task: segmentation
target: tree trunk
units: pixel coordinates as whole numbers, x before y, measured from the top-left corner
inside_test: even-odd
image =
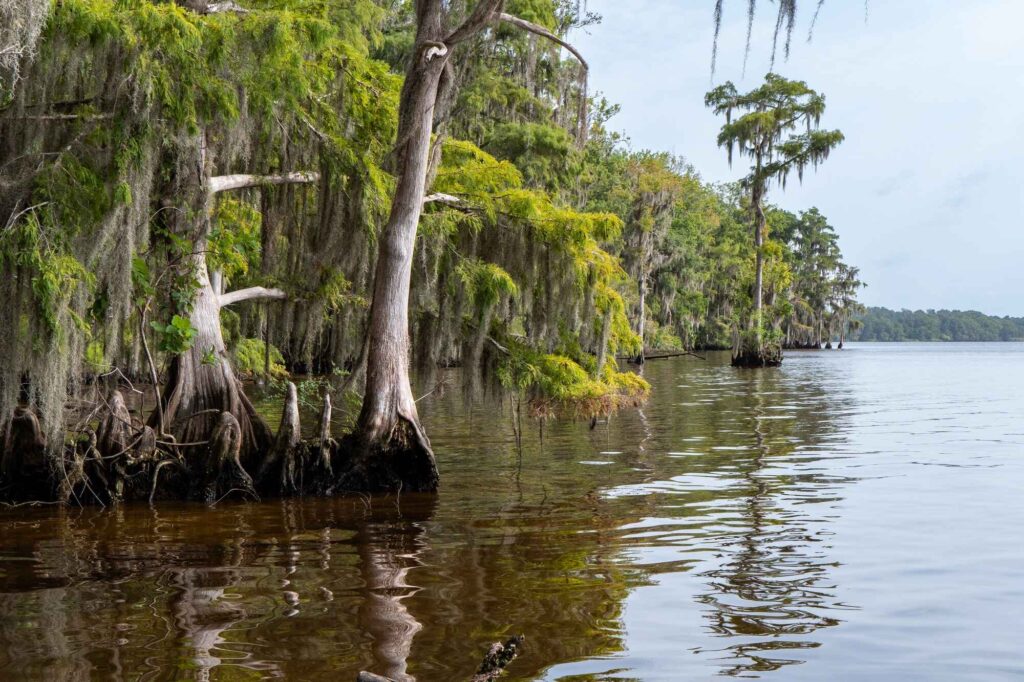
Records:
[[[204,239],[194,245],[195,254],[192,258],[195,278],[199,285],[190,316],[190,323],[197,332],[190,349],[172,359],[168,375],[168,385],[164,393],[164,428],[174,435],[179,443],[199,443],[209,440],[223,412],[229,413],[237,420],[241,435],[240,460],[246,471],[251,471],[274,442],[272,433],[246,396],[232,366],[223,338],[220,323],[221,303],[210,281],[206,263]],[[206,453],[205,447],[189,450],[194,453]],[[155,413],[150,420],[153,426]]]
[[[409,328],[408,311],[413,250],[424,197],[434,111],[440,79],[448,52],[447,46],[440,42],[440,4],[427,3],[419,22],[415,51],[408,68],[400,100],[398,136],[396,151],[397,183],[388,222],[381,237],[370,314],[365,394],[361,411],[354,431],[349,441],[353,456],[340,480],[340,489],[370,491],[435,491],[438,484],[438,474],[432,449],[419,421],[409,377]]]
[[[596,376],[600,379],[603,375],[604,366],[607,360],[608,345],[611,333],[612,312],[609,306],[603,317],[602,324],[602,328],[599,341],[597,361]]]
[[[642,273],[638,281],[639,297],[639,314],[637,328],[637,332],[640,339],[640,350],[635,360],[637,364],[644,364],[645,360],[645,323],[646,317],[645,302],[647,290],[647,273]]]
[[[755,278],[753,297],[753,313],[751,321],[754,333],[753,339],[740,337],[738,347],[734,349],[733,366],[750,368],[763,367],[772,367],[780,365],[782,360],[781,348],[774,344],[769,347],[765,342],[763,334],[763,249],[767,222],[763,207],[763,189],[755,187],[752,193],[752,203],[754,214]]]
[[[163,428],[186,446],[191,468],[198,471],[209,468],[211,458],[224,455],[213,451],[217,434],[237,437],[238,441],[230,446],[237,451],[236,459],[246,476],[257,470],[273,443],[273,433],[247,397],[234,370],[222,335],[220,313],[222,307],[247,300],[284,298],[285,294],[279,290],[257,287],[225,293],[220,292],[223,282],[218,274],[211,278],[206,258],[207,242],[211,233],[214,198],[218,192],[268,185],[313,183],[319,180],[319,174],[305,171],[271,175],[237,175],[212,176],[204,138],[199,138],[198,221],[192,231],[192,252],[190,263],[197,288],[190,315],[190,323],[196,333],[190,349],[172,358],[168,374],[168,385],[163,395]],[[232,416],[234,422],[225,427],[224,414]],[[155,427],[159,414],[150,416],[150,424]]]
[[[760,341],[760,331],[762,324],[763,290],[763,255],[764,235],[766,227],[766,218],[763,208],[760,192],[755,192],[753,201],[755,213],[755,281],[753,297],[754,305],[754,323],[758,332],[758,337]]]
[[[433,491],[438,487],[438,474],[433,452],[420,424],[409,380],[409,329],[408,310],[413,252],[430,166],[432,132],[440,85],[444,84],[444,102],[455,96],[452,74],[446,72],[451,49],[483,31],[490,24],[500,19],[562,45],[579,59],[586,73],[586,64],[576,49],[539,25],[502,13],[503,0],[477,0],[461,25],[446,35],[442,19],[450,4],[441,0],[419,0],[415,5],[417,32],[399,103],[397,141],[394,153],[397,181],[389,219],[380,240],[369,321],[366,389],[360,416],[348,443],[351,456],[337,489],[372,491],[404,490]]]

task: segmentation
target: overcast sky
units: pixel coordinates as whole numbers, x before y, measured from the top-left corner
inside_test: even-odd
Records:
[[[842,129],[847,141],[815,172],[769,198],[790,211],[817,206],[837,229],[847,262],[859,266],[869,286],[860,297],[867,304],[891,307],[976,309],[993,314],[1024,314],[1024,0],[871,0],[867,21],[861,0],[828,0],[821,12],[812,43],[805,40],[816,0],[802,0],[791,56],[774,69],[783,76],[804,80],[828,97],[823,127]],[[588,8],[603,15],[603,22],[572,37],[591,63],[591,88],[623,107],[610,126],[629,135],[635,148],[662,150],[684,156],[709,181],[735,180],[746,171],[742,161],[731,170],[714,139],[722,122],[703,106],[703,95],[711,87],[712,0],[589,0]],[[743,90],[757,86],[769,68],[775,4],[762,0],[746,77],[742,75],[746,1],[727,0],[714,84],[731,79]]]

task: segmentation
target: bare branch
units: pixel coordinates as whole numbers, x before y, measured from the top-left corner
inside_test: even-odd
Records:
[[[259,175],[237,174],[211,177],[209,181],[210,193],[214,194],[225,191],[268,185],[297,184],[314,183],[319,181],[320,177],[319,173],[308,171],[299,171],[278,175]]]
[[[233,12],[241,14],[246,14],[251,11],[239,5],[231,0],[226,0],[228,1],[208,4],[200,10],[200,13],[205,14],[212,14],[228,12]]]
[[[436,203],[451,206],[460,206],[465,205],[463,201],[457,197],[449,194],[441,193],[435,193],[424,197],[423,204]]]
[[[502,21],[511,24],[552,41],[569,51],[580,63],[586,72],[589,72],[589,66],[587,62],[580,52],[572,45],[542,26],[506,13],[498,13],[497,18]]]
[[[281,290],[256,286],[230,292],[223,294],[218,297],[218,302],[222,307],[249,300],[283,299],[287,298],[287,294]]]
[[[499,17],[504,4],[504,0],[478,0],[472,12],[461,25],[444,40],[447,45],[453,46],[476,35],[495,19]]]
[[[32,120],[49,121],[86,119],[87,120],[100,120],[113,118],[110,113],[98,113],[94,114],[79,115],[77,114],[50,114],[28,115],[13,116],[12,118],[20,120]]]

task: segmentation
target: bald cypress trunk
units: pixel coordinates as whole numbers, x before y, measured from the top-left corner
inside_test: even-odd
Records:
[[[272,447],[273,437],[272,431],[245,394],[228,353],[221,329],[220,313],[223,306],[242,301],[284,297],[283,292],[257,287],[223,294],[220,277],[211,277],[206,256],[211,231],[214,197],[220,192],[268,184],[310,183],[319,180],[315,173],[291,173],[269,176],[234,175],[210,176],[211,163],[207,156],[205,142],[199,138],[199,168],[197,208],[198,221],[191,229],[192,249],[188,262],[197,287],[188,317],[195,334],[190,348],[172,358],[163,397],[163,410],[150,416],[150,424],[174,436],[179,443],[188,443],[189,460],[201,470],[215,455],[214,435],[223,427],[225,414],[231,415],[238,428],[237,460],[246,473],[255,472]]]
[[[206,242],[209,232],[208,210],[204,210],[198,238],[194,241],[191,265],[197,286],[189,320],[196,333],[191,346],[187,351],[173,357],[169,367],[167,384],[163,394],[163,430],[174,435],[179,443],[203,443],[210,440],[219,423],[221,413],[227,412],[237,420],[241,433],[240,460],[246,471],[253,471],[260,458],[269,450],[273,437],[269,427],[249,401],[233,368],[222,333],[220,321],[220,297],[211,282],[206,259]],[[202,459],[209,449],[203,446],[192,446],[193,459]],[[155,411],[149,421],[156,428],[158,415]]]
[[[762,324],[763,308],[763,257],[764,235],[766,227],[766,217],[763,210],[761,194],[755,191],[754,198],[755,222],[754,236],[755,246],[755,279],[753,299],[754,303],[754,323],[757,330],[758,340],[760,342]]]
[[[349,441],[353,456],[340,480],[341,489],[434,491],[438,484],[438,474],[432,449],[420,423],[409,379],[410,349],[408,311],[413,253],[417,229],[422,209],[430,152],[431,134],[438,89],[447,56],[447,47],[441,42],[440,3],[427,1],[421,11],[415,50],[407,71],[400,102],[396,164],[398,176],[389,219],[380,240],[370,314],[365,393],[357,425]]]
[[[641,275],[638,282],[639,298],[638,306],[639,310],[638,315],[637,332],[640,342],[640,349],[638,354],[635,359],[636,364],[644,364],[646,359],[645,356],[645,331],[646,313],[647,275],[646,269]]]
[[[763,250],[767,222],[763,206],[763,190],[755,186],[752,193],[752,201],[754,229],[755,261],[755,280],[752,294],[753,302],[753,310],[750,333],[746,336],[740,335],[738,344],[733,353],[732,366],[749,368],[779,366],[782,360],[781,349],[774,344],[769,346],[764,339],[763,300],[763,280],[764,258]]]

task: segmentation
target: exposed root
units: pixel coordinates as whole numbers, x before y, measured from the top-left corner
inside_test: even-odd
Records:
[[[50,482],[52,471],[49,465],[46,451],[47,443],[38,418],[34,412],[27,408],[17,407],[6,427],[3,440],[2,459],[0,463],[0,481],[7,492],[7,497],[16,501],[49,499],[53,493],[53,487]]]
[[[414,421],[398,416],[388,436],[380,441],[355,434],[348,436],[342,440],[339,450],[349,456],[337,457],[333,467],[339,474],[336,481],[327,492],[369,492],[373,493],[436,492],[439,480],[435,457],[426,436]]]
[[[154,468],[151,487],[148,501],[152,506],[157,490],[160,470],[164,467],[173,463],[173,460],[165,460],[156,464]]]
[[[760,351],[753,350],[743,351],[733,356],[731,363],[733,367],[746,368],[753,368],[776,367],[780,366],[782,362],[782,354],[780,349],[764,349]]]
[[[319,429],[319,437],[317,446],[318,466],[322,475],[328,477],[332,476],[331,455],[332,449],[337,447],[337,443],[331,436],[331,428],[332,406],[331,399],[329,394],[324,394],[324,401],[321,413]]]
[[[256,497],[252,478],[241,465],[240,457],[242,441],[242,431],[238,421],[230,412],[222,412],[211,438],[204,464],[204,468],[197,492],[197,497],[208,503],[214,503],[227,492],[237,489],[247,492]]]
[[[121,393],[116,390],[98,402],[87,405],[71,439],[57,452],[49,451],[37,414],[26,408],[18,408],[5,427],[0,454],[0,502],[32,501],[107,505],[132,500],[154,502],[170,499],[191,499],[211,504],[237,493],[249,497],[393,492],[435,492],[439,476],[430,443],[416,421],[398,415],[384,437],[373,440],[349,436],[339,443],[331,435],[332,403],[326,395],[316,436],[302,441],[297,389],[290,384],[280,427],[272,446],[264,451],[258,470],[246,465],[244,428],[232,411],[221,411],[206,432],[184,428],[195,440],[180,442],[168,433],[161,435],[130,412]],[[210,409],[180,418],[178,426],[210,420]]]
[[[284,496],[296,494],[300,489],[300,469],[302,464],[299,460],[299,449],[301,437],[301,429],[296,384],[289,382],[287,386],[287,395],[280,425],[274,445],[260,466],[258,477],[262,488],[271,493]]]
[[[121,392],[115,389],[107,400],[108,414],[101,422],[96,433],[97,437],[96,449],[103,458],[112,457],[124,454],[136,444],[136,439],[130,413]]]

